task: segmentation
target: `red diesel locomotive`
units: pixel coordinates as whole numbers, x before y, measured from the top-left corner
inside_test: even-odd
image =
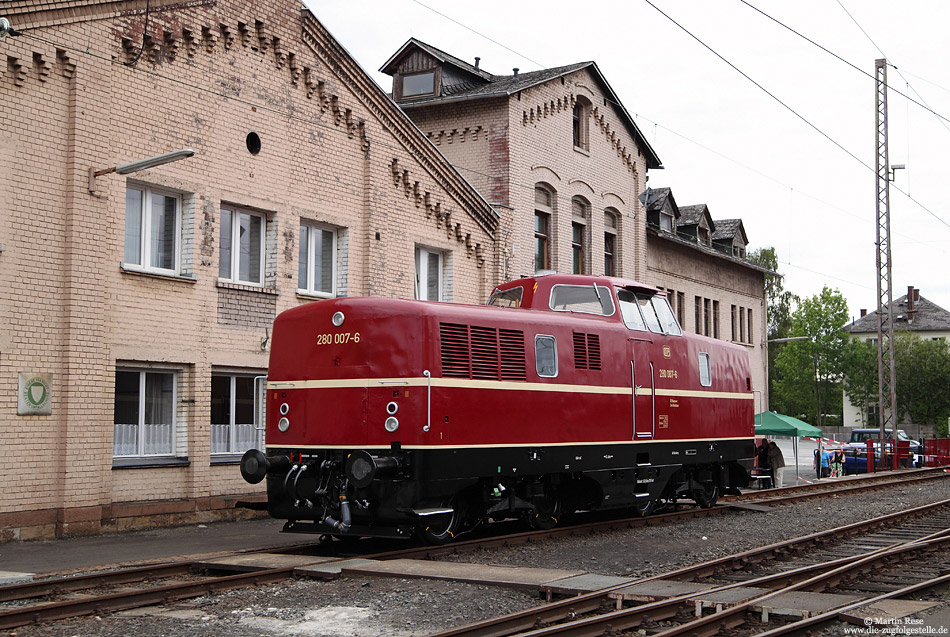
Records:
[[[705,507],[712,506],[721,490],[747,485],[753,452],[753,398],[748,353],[740,346],[682,331],[662,291],[626,279],[546,274],[498,285],[486,306],[374,298],[343,298],[316,302],[280,313],[274,325],[266,398],[266,453],[250,449],[241,461],[242,475],[251,484],[267,479],[267,509],[272,517],[288,520],[283,530],[357,536],[407,537],[416,532],[429,542],[443,542],[490,519],[521,518],[537,528],[550,527],[571,511],[631,507],[645,513],[665,503],[686,497]]]

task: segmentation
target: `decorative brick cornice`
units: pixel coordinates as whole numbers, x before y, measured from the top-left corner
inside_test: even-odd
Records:
[[[144,14],[147,3],[151,14],[199,6],[213,6],[216,0],[128,0],[51,0],[40,4],[33,0],[5,0],[3,4],[3,13],[17,29],[35,29],[98,20],[109,20],[129,15]]]
[[[635,175],[639,174],[634,156],[623,143],[622,135],[612,128],[601,110],[596,105],[588,114],[599,128],[604,136],[614,148],[627,170]],[[522,126],[528,126],[568,109],[573,109],[577,99],[573,93],[568,93],[563,96],[543,102],[523,111],[522,118]]]
[[[417,208],[424,208],[426,217],[435,223],[437,228],[444,229],[448,238],[454,238],[459,244],[464,244],[468,256],[476,258],[477,267],[481,268],[485,261],[485,250],[481,243],[473,241],[471,234],[467,229],[462,227],[462,222],[454,220],[451,210],[443,207],[442,202],[437,200],[437,195],[423,188],[418,180],[414,180],[410,171],[401,167],[398,158],[393,158],[390,165],[394,187],[401,190],[407,199],[413,200]]]
[[[356,97],[418,162],[424,169],[487,234],[494,236],[498,224],[498,216],[494,210],[420,132],[388,96],[375,84],[308,10],[303,9],[303,40],[318,56],[327,67]]]

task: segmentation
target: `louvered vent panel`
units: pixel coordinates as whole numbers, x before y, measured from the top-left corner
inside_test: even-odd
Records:
[[[586,334],[574,332],[573,335],[573,344],[576,369],[588,369],[588,362],[586,338]]]
[[[499,357],[498,336],[496,328],[470,326],[471,342],[471,378],[476,379],[499,380]]]
[[[458,324],[440,323],[441,356],[442,360],[442,373],[443,377],[471,378],[471,368],[468,326]]]
[[[526,380],[526,361],[524,337],[524,332],[519,330],[510,330],[500,329],[499,334],[501,380]]]
[[[595,334],[587,334],[588,358],[589,369],[594,370],[601,370],[601,356],[599,340],[599,336]]]

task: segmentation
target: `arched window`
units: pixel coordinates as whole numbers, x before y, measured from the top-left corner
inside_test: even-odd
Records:
[[[604,274],[607,276],[619,276],[619,271],[618,267],[619,249],[620,217],[619,212],[612,208],[606,208],[604,215]]]
[[[589,150],[589,123],[591,108],[591,102],[582,96],[576,97],[573,109],[573,144],[576,149]]]
[[[588,237],[588,226],[590,206],[589,202],[582,197],[577,196],[572,198],[572,274],[589,274],[589,269],[586,260],[586,248]]]
[[[535,248],[534,253],[535,271],[549,270],[552,266],[551,253],[552,222],[556,200],[554,190],[543,184],[537,184],[535,188],[535,213],[534,226]]]

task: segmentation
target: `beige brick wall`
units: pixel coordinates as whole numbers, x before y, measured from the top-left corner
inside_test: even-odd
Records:
[[[495,283],[498,257],[490,222],[478,221],[491,210],[438,155],[316,23],[308,23],[295,2],[200,2],[166,8],[154,1],[148,24],[149,45],[133,68],[128,65],[141,47],[144,3],[131,1],[87,7],[83,22],[55,12],[33,13],[12,2],[9,16],[18,28],[34,27],[32,35],[0,40],[7,64],[0,77],[3,135],[0,141],[0,175],[8,191],[0,204],[0,429],[9,460],[0,471],[0,539],[29,536],[26,526],[64,534],[122,527],[115,516],[144,514],[148,509],[114,506],[125,502],[191,502],[184,512],[160,507],[165,520],[189,520],[218,497],[261,491],[244,483],[236,465],[210,464],[210,379],[213,368],[259,373],[267,367],[266,337],[275,313],[314,299],[297,293],[298,230],[301,219],[339,228],[340,270],[338,294],[413,297],[414,248],[419,244],[444,251],[450,300],[482,303]],[[115,367],[173,369],[177,375],[177,454],[189,462],[180,466],[112,468]],[[131,183],[182,195],[182,276],[143,274],[123,269],[126,187]],[[264,288],[218,282],[221,205],[235,206],[267,216],[267,253]],[[17,373],[53,373],[53,413],[49,416],[16,416]],[[184,147],[197,151],[193,158],[125,176],[109,174],[98,177],[94,196],[87,189],[88,167],[102,168]],[[250,154],[244,141],[252,130],[261,137],[261,152]]]

